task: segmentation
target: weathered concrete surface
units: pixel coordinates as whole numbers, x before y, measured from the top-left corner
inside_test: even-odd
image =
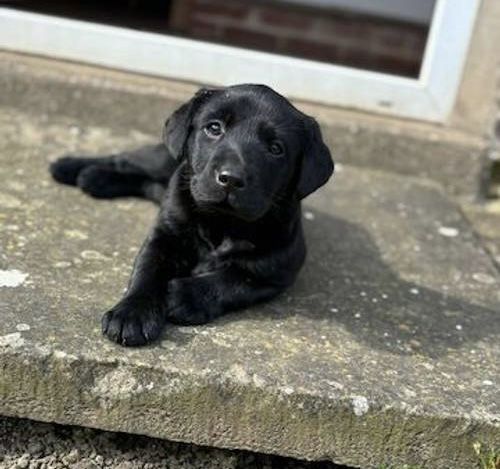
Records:
[[[46,171],[50,158],[68,151],[100,152],[142,143],[151,137],[142,133],[92,126],[76,127],[74,118],[3,107],[0,113],[0,265],[2,284],[17,285],[0,287],[0,414],[135,433],[224,448],[239,448],[311,459],[323,459],[368,468],[382,464],[418,464],[431,468],[470,468],[477,464],[471,446],[476,440],[488,446],[500,442],[500,280],[493,263],[458,210],[437,187],[411,179],[342,167],[330,185],[307,201],[304,221],[310,250],[308,261],[296,285],[280,299],[201,327],[168,327],[161,341],[144,349],[123,349],[101,337],[99,323],[102,312],[116,301],[125,285],[133,257],[154,216],[154,208],[143,201],[95,201],[70,188],[53,184]]]
[[[29,57],[0,51],[0,104],[29,112],[34,109],[48,117],[64,115],[84,126],[103,126],[118,132],[134,129],[157,135],[165,118],[177,107],[191,97],[199,85],[176,82],[51,60]],[[299,102],[295,102],[297,106],[320,120],[325,138],[334,151],[338,162],[435,180],[444,185],[449,192],[474,198],[479,194],[487,164],[490,128],[474,132],[469,129],[459,130],[451,127],[408,121]]]

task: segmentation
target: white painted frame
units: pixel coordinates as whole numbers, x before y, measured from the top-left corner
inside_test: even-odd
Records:
[[[288,96],[309,101],[388,114],[415,119],[444,122],[451,112],[459,85],[476,14],[480,0],[437,0],[419,79],[413,79],[346,67],[171,36],[149,33],[104,25],[37,14],[0,7],[0,48],[90,63],[130,71],[214,85],[226,85],[244,82],[265,83]]]

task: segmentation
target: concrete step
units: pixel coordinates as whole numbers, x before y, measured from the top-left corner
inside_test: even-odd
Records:
[[[500,440],[500,278],[492,261],[460,211],[438,186],[421,180],[342,166],[329,185],[306,201],[304,218],[310,257],[295,286],[277,300],[199,327],[168,327],[161,341],[143,349],[123,349],[100,336],[100,315],[116,301],[125,286],[133,258],[156,212],[153,206],[137,200],[95,201],[72,189],[54,184],[46,173],[49,159],[69,151],[101,152],[135,146],[155,137],[128,127],[96,125],[61,112],[50,113],[8,105],[0,109],[0,333],[0,414],[137,434],[222,448],[237,448],[314,460],[325,460],[365,468],[411,464],[429,468],[472,468],[478,464],[472,444],[494,447]],[[108,112],[104,99],[101,113]]]

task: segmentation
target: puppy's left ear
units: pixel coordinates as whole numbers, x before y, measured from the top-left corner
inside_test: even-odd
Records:
[[[316,120],[306,115],[305,128],[306,126],[306,140],[302,157],[301,167],[297,189],[300,200],[307,196],[326,183],[334,171],[334,164],[329,149],[325,144],[322,137],[320,128]]]
[[[163,141],[168,151],[173,158],[180,161],[184,152],[184,145],[192,129],[192,120],[197,111],[218,89],[212,89],[202,88],[187,102],[175,111],[166,121],[163,133]]]

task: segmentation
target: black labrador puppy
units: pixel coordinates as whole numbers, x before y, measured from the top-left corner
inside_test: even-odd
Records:
[[[218,89],[202,89],[188,102],[175,111],[165,124],[163,143],[134,151],[101,157],[63,157],[51,165],[51,174],[59,182],[80,187],[84,192],[99,198],[138,196],[160,203],[159,215],[136,259],[128,288],[124,296],[102,319],[102,332],[112,340],[127,346],[143,345],[157,338],[166,322],[188,325],[203,324],[229,311],[272,298],[292,284],[304,261],[306,252],[301,223],[301,200],[326,182],[333,172],[334,164],[315,120],[299,111],[285,98],[264,85],[239,85]]]

